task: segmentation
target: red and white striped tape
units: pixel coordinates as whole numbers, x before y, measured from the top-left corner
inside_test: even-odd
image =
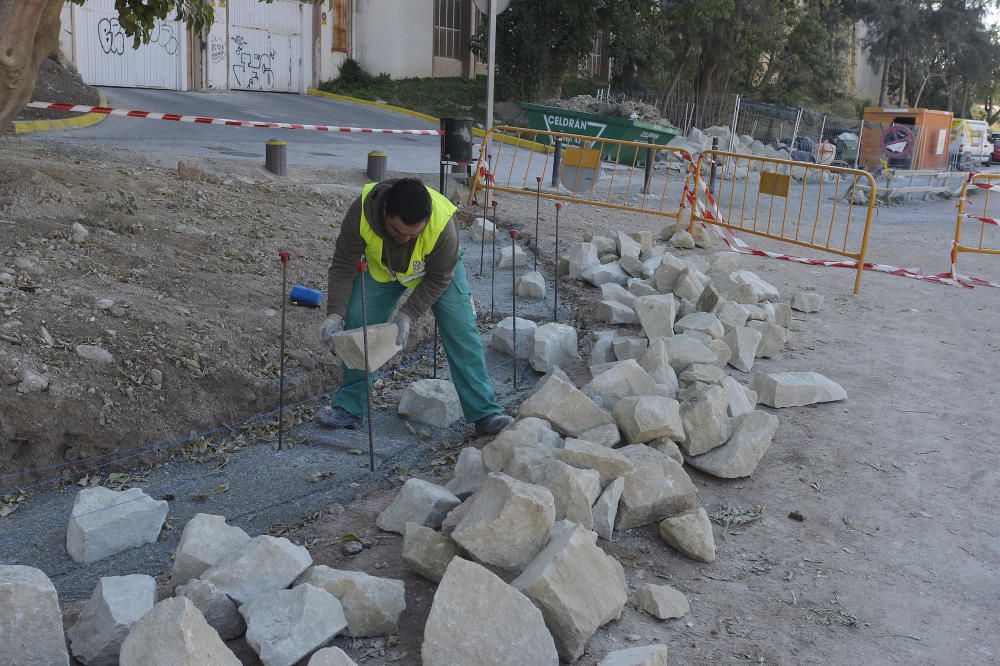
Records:
[[[975,215],[966,213],[964,216],[967,219],[972,219],[988,225],[1000,226],[1000,219],[980,216]]]
[[[117,109],[98,106],[75,105],[66,103],[40,102],[30,102],[27,106],[31,108],[59,110],[68,112],[91,113],[134,118],[152,119],[199,124],[274,129],[306,130],[339,133],[392,134],[433,136],[440,136],[444,132],[434,129],[393,129],[290,123],[266,121],[239,120],[136,110]]]

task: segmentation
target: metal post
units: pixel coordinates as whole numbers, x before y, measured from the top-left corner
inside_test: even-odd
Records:
[[[481,238],[481,245],[480,264],[478,276],[482,277],[484,266],[484,248],[486,228],[486,223],[488,219],[487,213],[490,195],[490,179],[492,175],[492,155],[487,153],[487,172],[484,178],[485,184],[484,196],[483,219],[484,221]]]
[[[553,322],[558,322],[558,305],[559,265],[560,261],[559,252],[559,214],[563,203],[557,202],[555,205],[556,212],[555,223],[555,250],[554,273],[554,295],[553,318]]]
[[[361,275],[361,295],[362,323],[365,366],[365,381],[366,387],[368,438],[369,446],[369,473],[374,472],[374,451],[372,421],[371,388],[371,373],[369,359],[368,330],[365,280],[366,281],[367,262],[363,260],[358,263],[358,270]]]
[[[561,168],[562,146],[562,140],[557,136],[554,140],[553,167],[552,168],[552,180],[551,184],[553,188],[558,188],[558,184]]]
[[[740,108],[741,96],[737,94],[735,99],[732,123],[730,144],[728,150],[732,151],[735,145],[738,123],[739,112]]]
[[[279,176],[287,176],[287,152],[286,154],[287,143],[276,139],[271,139],[265,143],[265,169]]]
[[[432,341],[433,345],[432,356],[432,378],[437,378],[438,364],[437,360],[438,356],[438,328],[435,315],[434,322],[433,337]]]
[[[795,144],[798,134],[803,113],[803,109],[800,107],[794,126],[791,141],[789,152],[790,153],[796,149]]]
[[[280,346],[279,354],[280,358],[279,365],[279,409],[278,432],[278,451],[283,450],[283,415],[284,393],[285,347],[285,322],[287,294],[287,265],[292,255],[286,251],[281,251],[279,255],[282,265],[281,319]]]
[[[865,124],[864,118],[862,119],[861,124],[858,135],[858,145],[855,159],[854,164],[854,168],[857,169],[859,164],[862,146],[862,141]]]
[[[646,157],[644,178],[644,182],[642,190],[643,194],[649,194],[649,188],[653,173],[653,169],[655,158],[655,150],[652,146],[646,149]],[[650,145],[653,146],[653,141],[649,140]]]
[[[446,196],[446,182],[447,184],[446,174],[447,164],[450,163],[450,154],[444,154],[440,162],[439,169],[439,191],[441,194]],[[442,136],[442,141],[444,140]]]
[[[491,324],[495,322],[495,284],[496,262],[496,236],[498,228],[497,221],[497,211],[498,201],[492,200],[494,232],[492,236],[491,283],[491,297],[490,320]]]
[[[488,0],[487,20],[488,24],[488,47],[487,80],[486,121],[486,134],[484,140],[487,144],[485,149],[489,150],[489,144],[490,130],[493,126],[494,118],[494,96],[496,61],[496,40],[497,6],[496,0]]]
[[[539,229],[540,209],[541,187],[542,177],[537,175],[536,180],[536,209],[535,232],[535,236],[534,238],[535,244],[534,263],[533,270],[537,271],[537,266],[539,250]]]
[[[512,261],[512,315],[513,337],[513,388],[517,391],[517,367],[518,363],[517,346],[517,328],[516,305],[516,261]],[[516,254],[516,241],[519,233],[515,230],[511,230],[510,233],[512,253],[512,259]]]
[[[821,127],[818,139],[818,144],[822,144],[823,140],[823,134],[825,130],[825,126],[827,117],[828,116],[824,115],[822,120]]]
[[[713,154],[710,164],[709,191],[714,195],[716,194],[715,190],[716,170],[717,161],[716,159],[716,155]],[[717,152],[719,145],[719,137],[713,137],[712,142],[712,150]]]

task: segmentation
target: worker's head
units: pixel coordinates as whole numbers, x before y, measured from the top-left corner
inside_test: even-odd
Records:
[[[432,212],[432,200],[424,184],[417,178],[405,178],[394,183],[386,194],[384,216],[386,230],[393,240],[400,244],[406,244],[413,240],[424,230]]]

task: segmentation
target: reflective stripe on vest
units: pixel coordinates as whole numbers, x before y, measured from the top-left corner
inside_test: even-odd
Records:
[[[364,202],[377,183],[371,183],[363,187],[361,206],[360,233],[365,245],[365,254],[371,277],[379,282],[397,281],[409,288],[415,288],[426,274],[425,265],[426,256],[433,250],[437,242],[457,208],[450,200],[431,188],[426,188],[432,199],[432,213],[428,223],[417,238],[406,272],[392,272],[383,259],[383,239],[376,233],[367,220],[364,210]]]

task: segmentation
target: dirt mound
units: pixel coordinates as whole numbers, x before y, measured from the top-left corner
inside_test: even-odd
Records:
[[[646,103],[627,100],[622,103],[609,103],[589,95],[580,95],[567,99],[554,99],[543,101],[544,105],[576,111],[616,117],[640,119],[649,122],[667,125],[672,125],[669,120],[661,116],[657,108]]]
[[[59,55],[55,54],[42,61],[37,80],[31,96],[32,101],[63,102],[86,105],[98,105],[100,100],[99,93],[97,89],[85,83],[74,66]],[[19,120],[61,119],[80,115],[76,113],[44,109],[23,109],[14,119]]]

